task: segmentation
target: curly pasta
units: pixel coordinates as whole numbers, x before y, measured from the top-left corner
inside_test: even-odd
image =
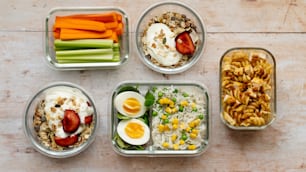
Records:
[[[227,54],[223,59],[221,69],[221,92],[222,116],[230,125],[237,126],[261,126],[266,124],[270,121],[272,116],[271,107],[271,97],[272,83],[273,65],[269,63],[267,59],[266,60],[267,55],[263,53],[258,53],[254,51],[244,51],[240,50]]]

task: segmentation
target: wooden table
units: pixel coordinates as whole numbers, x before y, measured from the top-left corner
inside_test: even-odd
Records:
[[[44,63],[43,38],[45,28],[43,27],[44,19],[51,8],[63,6],[118,6],[125,10],[130,18],[130,35],[134,36],[136,22],[142,11],[158,0],[136,0],[132,1],[122,0],[115,1],[107,0],[78,1],[74,0],[57,1],[21,0],[2,0],[0,4],[0,108],[0,171],[151,171],[270,171],[306,171],[306,81],[305,76],[306,68],[306,1],[300,0],[234,0],[230,1],[220,0],[207,1],[197,0],[184,1],[201,14],[204,20],[208,31],[207,46],[203,56],[195,66],[183,73],[174,75],[163,75],[150,70],[138,58],[134,47],[132,46],[128,64],[116,70],[72,71],[56,71],[51,69]],[[209,89],[212,102],[212,134],[210,146],[206,152],[199,157],[191,158],[128,158],[117,155],[111,148],[108,132],[108,98],[114,86],[120,81],[131,80],[193,80],[206,84]],[[35,151],[24,135],[22,125],[23,113],[26,103],[33,93],[42,86],[55,81],[67,81],[81,85],[93,95],[97,103],[101,118],[99,131],[96,140],[86,151],[75,157],[61,160],[46,157]],[[239,132],[228,129],[221,121],[219,117],[219,97],[218,87],[219,61],[222,54],[231,47],[247,46],[262,47],[271,51],[276,58],[277,72],[277,119],[273,125],[263,131],[255,132]]]

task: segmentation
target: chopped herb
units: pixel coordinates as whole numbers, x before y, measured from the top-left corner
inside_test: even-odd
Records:
[[[167,42],[166,37],[164,37],[162,43],[165,44],[166,44],[166,40]]]

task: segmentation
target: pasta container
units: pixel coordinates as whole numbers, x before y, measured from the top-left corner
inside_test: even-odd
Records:
[[[220,61],[220,116],[223,123],[230,128],[236,130],[262,130],[269,126],[275,121],[276,115],[276,66],[274,57],[267,49],[248,47],[246,48],[232,48],[225,52]]]
[[[115,7],[64,7],[62,8],[55,8],[51,10],[45,20],[45,34],[44,38],[45,38],[44,42],[45,60],[48,66],[54,69],[59,70],[80,70],[103,69],[114,69],[120,67],[128,61],[129,55],[129,28],[128,17],[126,13],[122,9]],[[123,28],[123,34],[119,38],[120,53],[119,58],[120,56],[120,61],[116,62],[101,62],[79,63],[58,63],[55,57],[55,52],[54,41],[55,39],[53,35],[53,25],[55,21],[56,16],[62,16],[78,14],[89,14],[106,13],[108,12],[116,12],[122,16]]]
[[[199,156],[207,149],[210,139],[211,118],[210,113],[210,101],[207,87],[201,84],[192,82],[179,82],[181,81],[173,82],[160,81],[153,82],[127,81],[118,84],[111,94],[109,111],[110,113],[110,139],[114,151],[120,155],[131,157],[139,156],[152,157],[178,157]],[[122,112],[117,111],[122,104],[117,105],[117,96],[123,93],[131,88],[138,90],[140,95],[147,97],[147,93],[148,91],[154,95],[155,99],[153,105],[146,107],[146,112],[144,116],[137,118],[140,119],[148,119],[141,121],[146,121],[149,128],[149,141],[140,146],[131,145],[125,142],[125,140],[121,138],[119,125],[122,120],[118,115]],[[162,109],[166,107],[164,104],[162,108],[161,98],[169,97],[171,93],[179,95],[183,91],[188,94],[189,97],[182,97],[189,103],[183,111],[179,110],[169,115],[165,120],[162,116],[168,115]],[[188,109],[187,106],[191,106],[192,102],[195,102],[198,111],[190,112],[190,116],[184,118],[186,121],[181,120],[177,121],[178,129],[174,128],[174,119],[178,117],[182,117],[187,114]],[[178,108],[182,99],[177,97],[175,104],[171,108]],[[198,129],[198,133],[197,138],[191,138],[190,133],[197,129]],[[197,125],[191,126],[189,121],[197,121],[195,120],[202,121]],[[180,149],[174,149],[184,139],[186,140]],[[163,125],[165,129],[167,125],[169,130],[160,131],[158,126]],[[176,132],[177,134],[174,139],[170,141],[170,134],[171,136]],[[187,134],[186,138],[180,134],[185,131]],[[160,111],[155,113],[156,107],[160,107]],[[193,147],[189,145],[197,142],[197,146]],[[159,95],[161,91],[159,90],[164,90],[163,96]],[[118,142],[117,138],[120,138],[121,142]],[[168,145],[164,145],[164,141],[168,143]],[[175,90],[178,92],[173,92],[170,90]],[[124,145],[122,145],[121,141],[123,141]],[[190,126],[194,128],[187,128]],[[169,117],[169,121],[165,122],[168,119]],[[182,128],[183,125],[186,128]]]

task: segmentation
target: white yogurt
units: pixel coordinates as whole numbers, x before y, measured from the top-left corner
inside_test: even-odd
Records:
[[[61,86],[62,87],[58,87],[52,88],[46,92],[45,101],[45,105],[44,110],[46,114],[46,118],[49,126],[52,130],[54,125],[56,127],[55,136],[62,137],[60,138],[65,138],[70,135],[75,135],[80,133],[84,130],[81,124],[75,133],[66,133],[63,128],[62,123],[62,119],[64,118],[64,114],[65,110],[73,110],[78,114],[80,119],[80,123],[83,124],[85,123],[85,117],[93,114],[93,107],[87,105],[88,100],[87,97],[83,94],[79,90],[67,87]],[[60,107],[56,107],[59,103],[59,99],[63,99],[63,103]]]
[[[148,52],[151,56],[153,58],[159,63],[164,66],[169,66],[174,65],[178,63],[182,57],[182,54],[181,54],[176,50],[175,45],[175,35],[170,29],[168,26],[162,23],[155,23],[150,26],[146,32],[146,36],[144,40],[146,45],[147,45],[147,50]]]

